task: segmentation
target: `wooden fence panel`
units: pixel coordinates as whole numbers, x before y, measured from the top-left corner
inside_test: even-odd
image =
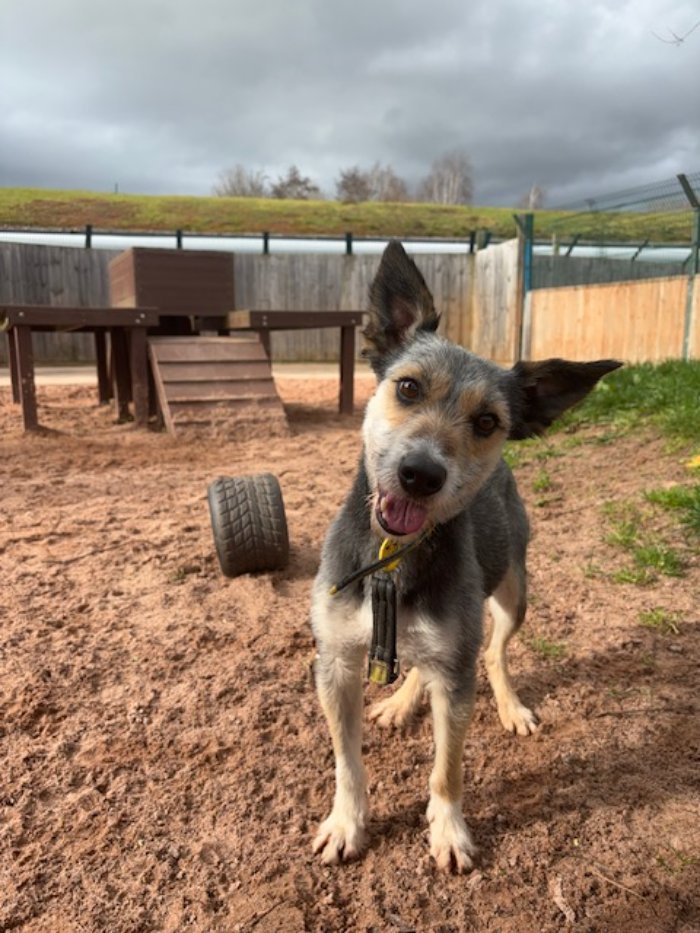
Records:
[[[0,243],[0,300],[10,303],[33,304],[46,304],[56,306],[108,306],[108,263],[118,252],[103,250],[89,250],[73,247],[49,247],[37,245]],[[66,362],[94,360],[94,337],[89,334],[64,334],[34,333],[33,346],[36,360],[40,362]],[[0,361],[6,363],[6,342],[0,339]]]
[[[363,310],[367,308],[369,287],[379,265],[380,256],[345,256],[314,254],[297,254],[264,256],[241,254],[235,256],[235,281],[236,307],[266,310],[305,310],[310,312],[324,310]],[[461,343],[470,331],[470,300],[473,258],[467,255],[421,254],[416,260],[435,299],[436,306],[442,315],[440,331]],[[279,360],[337,360],[339,351],[339,336],[337,330],[309,330],[293,332],[276,332],[272,334],[273,358]]]
[[[619,358],[630,362],[653,361],[682,357],[684,323],[688,281],[687,275],[632,282],[535,290],[529,294],[529,344],[524,355],[532,360],[556,356],[577,360],[601,358]]]
[[[502,364],[511,364],[518,356],[521,314],[519,271],[519,245],[517,240],[512,240],[476,253],[474,284],[474,296],[470,347],[475,353]]]
[[[693,302],[691,308],[691,320],[689,336],[689,358],[700,360],[700,275],[696,275],[694,279],[693,290]]]
[[[266,310],[303,310],[311,312],[325,310],[357,310],[366,307],[366,296],[362,301],[354,286],[354,271],[357,261],[366,257],[348,257],[318,254],[289,254],[265,256],[236,254],[234,268],[236,307]],[[271,339],[273,360],[337,360],[339,353],[339,333],[337,329],[273,332]]]

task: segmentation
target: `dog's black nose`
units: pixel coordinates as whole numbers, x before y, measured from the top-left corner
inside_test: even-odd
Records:
[[[407,493],[417,496],[428,496],[436,494],[443,486],[447,477],[447,471],[442,465],[424,453],[409,453],[401,459],[398,470],[399,479],[402,487]]]

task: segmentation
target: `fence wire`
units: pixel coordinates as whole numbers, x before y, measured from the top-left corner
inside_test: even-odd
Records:
[[[636,187],[601,196],[587,198],[580,201],[558,206],[555,210],[570,211],[579,213],[622,212],[648,213],[659,212],[687,211],[691,206],[687,195],[677,176],[661,182]],[[700,171],[685,176],[692,190],[696,193],[696,197],[700,198]]]
[[[693,242],[697,237],[697,218],[700,199],[700,171],[663,181],[590,198],[558,207],[544,219],[535,218],[534,247],[531,287],[536,288],[602,282],[622,281],[684,274],[694,260]]]

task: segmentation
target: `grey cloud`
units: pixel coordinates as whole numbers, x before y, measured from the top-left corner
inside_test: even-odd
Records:
[[[398,173],[416,182],[438,154],[458,147],[471,155],[478,203],[514,204],[534,182],[548,189],[552,204],[700,167],[700,114],[694,102],[700,56],[700,30],[678,48],[659,42],[651,33],[688,28],[699,18],[695,4],[648,0],[621,4],[614,0],[571,5],[551,0],[431,0],[356,0],[352,4],[310,0],[124,0],[119,4],[97,4],[88,0],[5,0],[0,7],[0,185],[88,188],[154,193],[208,193],[221,170],[238,161],[276,177],[293,161],[331,194],[339,170],[353,164],[390,163]]]

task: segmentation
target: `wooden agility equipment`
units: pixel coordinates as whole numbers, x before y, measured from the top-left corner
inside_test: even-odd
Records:
[[[173,435],[178,427],[201,427],[228,413],[261,412],[282,419],[286,417],[274,383],[269,359],[257,335],[243,337],[185,336],[149,338],[149,354],[159,407],[165,427]]]
[[[164,334],[176,319],[189,317],[218,318],[235,308],[233,257],[227,253],[212,251],[187,251],[175,249],[145,248],[136,247],[127,250],[110,261],[109,268],[110,299],[113,305],[120,307],[158,307]]]

